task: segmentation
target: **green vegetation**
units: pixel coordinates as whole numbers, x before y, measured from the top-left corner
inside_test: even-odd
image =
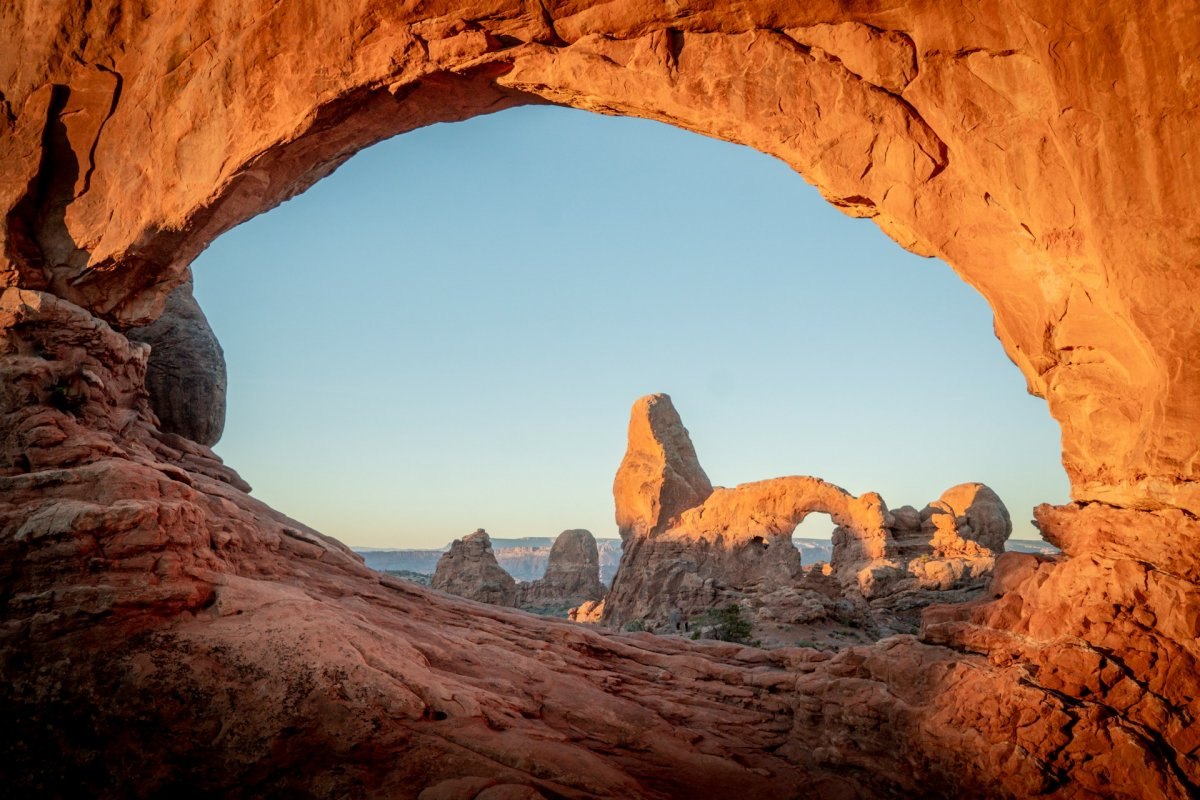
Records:
[[[691,621],[690,625],[696,628],[691,639],[701,639],[701,628],[708,628],[710,636],[716,640],[757,646],[759,642],[749,639],[753,632],[753,624],[744,617],[742,607],[736,604],[731,604],[723,608],[711,610]]]
[[[726,607],[715,612],[716,628],[715,632],[716,638],[722,641],[741,643],[750,643],[750,637],[753,632],[753,624],[744,617],[741,606],[733,603]]]
[[[625,632],[643,632],[647,630],[647,627],[644,620],[639,619],[628,622],[624,627]]]
[[[408,570],[382,570],[383,573],[399,579],[404,580],[424,586],[430,586],[432,576],[428,574],[416,572]]]
[[[521,610],[540,616],[564,619],[569,619],[569,610],[575,604],[551,604],[553,605],[531,606],[522,606]]]

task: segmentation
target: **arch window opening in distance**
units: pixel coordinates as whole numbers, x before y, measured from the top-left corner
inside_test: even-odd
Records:
[[[356,547],[436,548],[479,527],[502,539],[552,535],[584,527],[601,539],[616,537],[611,491],[631,402],[648,392],[668,392],[680,408],[714,484],[727,486],[777,475],[817,475],[856,494],[878,491],[889,505],[921,507],[955,484],[977,480],[992,486],[1014,513],[1014,539],[1038,537],[1026,520],[1035,503],[1066,501],[1069,487],[1060,462],[1058,429],[994,337],[987,303],[942,262],[908,254],[867,221],[844,217],[784,163],[755,151],[656,123],[555,107],[528,107],[414,131],[365,150],[304,194],[222,236],[194,263],[195,293],[224,347],[229,367],[228,419],[218,452],[247,478],[261,499]],[[827,519],[814,513],[794,535],[808,539]]]

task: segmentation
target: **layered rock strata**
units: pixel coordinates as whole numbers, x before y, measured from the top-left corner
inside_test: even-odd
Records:
[[[1193,2],[1017,5],[1006,3],[527,3],[317,4],[238,0],[223,4],[51,0],[0,7],[0,657],[0,772],[13,795],[150,795],[434,797],[536,792],[548,797],[778,796],[782,792],[837,795],[1189,797],[1200,793],[1200,557],[1199,373],[1186,368],[1200,344],[1195,265],[1200,262],[1195,61],[1200,34]],[[836,654],[700,645],[650,635],[612,636],[435,594],[370,573],[345,548],[260,504],[206,446],[159,430],[145,395],[145,351],[119,332],[155,318],[194,257],[219,234],[307,188],[364,146],[416,127],[543,101],[660,120],[756,148],[788,162],[847,213],[871,218],[907,249],[943,258],[990,302],[1000,343],[1060,424],[1073,504],[1036,510],[1042,533],[1065,553],[1056,560],[1003,553],[988,593],[974,604],[927,610],[924,631]]]
[[[512,607],[518,606],[518,589],[515,579],[499,566],[492,548],[490,538],[485,530],[479,528],[474,533],[454,541],[448,550],[440,557],[431,580],[432,588],[461,597],[493,605]]]

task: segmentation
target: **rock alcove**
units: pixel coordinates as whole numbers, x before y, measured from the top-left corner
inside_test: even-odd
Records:
[[[230,6],[45,3],[0,11],[0,196],[6,213],[0,231],[0,525],[5,779],[18,791],[66,794],[83,784],[102,797],[188,793],[480,797],[778,796],[782,787],[831,796],[910,794],[1189,796],[1200,786],[1197,644],[1200,623],[1196,375],[1185,368],[1197,344],[1195,186],[1195,53],[1200,30],[1185,3],[1150,4],[1132,21],[1122,7],[903,4],[882,9],[819,4],[686,5],[659,10],[633,3],[358,5],[246,2]],[[755,147],[787,161],[848,213],[871,217],[905,248],[941,256],[992,303],[999,339],[1063,428],[1063,454],[1075,503],[1036,511],[1043,532],[1067,554],[1058,562],[1007,553],[999,562],[989,601],[928,611],[921,633],[830,656],[803,649],[764,653],[731,645],[690,646],[639,635],[605,638],[566,624],[531,627],[522,615],[450,600],[374,576],[340,545],[254,501],[208,449],[159,430],[144,393],[146,350],[119,332],[154,318],[196,254],[219,233],[312,184],[365,144],[427,123],[541,101],[660,120]]]

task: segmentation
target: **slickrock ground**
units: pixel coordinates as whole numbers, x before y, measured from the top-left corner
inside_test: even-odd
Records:
[[[530,790],[547,797],[1016,796],[1185,798],[1200,793],[1200,405],[1198,288],[1200,137],[1200,11],[1193,0],[1138,3],[795,3],[365,2],[48,0],[0,6],[0,677],[0,778],[14,795],[145,795],[467,797]],[[263,506],[205,446],[160,430],[145,393],[147,350],[120,332],[156,318],[196,254],[222,232],[313,184],[366,144],[419,126],[541,101],[658,119],[781,157],[849,214],[870,218],[907,249],[944,258],[991,303],[1003,347],[1059,422],[1074,503],[1035,511],[1044,535],[1065,553],[1058,561],[1005,552],[985,599],[927,610],[922,632],[828,655],[806,649],[762,651],[592,630],[435,594],[372,574],[342,546]],[[638,511],[655,525],[706,487],[674,482],[667,507]]]
[[[564,611],[588,601],[600,601],[605,595],[607,590],[600,580],[600,568],[599,553],[594,536],[587,530],[575,529],[563,531],[555,540],[550,553],[545,574],[541,579],[519,585],[518,606],[531,609],[560,608]]]
[[[635,401],[630,417],[627,451],[614,481],[616,516],[625,548],[621,564],[605,602],[603,622],[617,627],[632,623],[660,632],[688,631],[687,622],[734,603],[751,611],[761,642],[824,641],[834,630],[863,642],[900,632],[917,633],[922,610],[930,604],[971,600],[981,593],[1013,527],[1007,510],[993,490],[976,482],[953,487],[921,512],[905,506],[892,513],[876,493],[855,496],[818,478],[794,475],[728,488],[711,486],[670,397],[657,393]],[[791,538],[795,529],[811,513],[826,513],[835,521],[831,562],[805,569]],[[677,485],[708,486],[707,494],[694,493],[690,501],[677,499]],[[657,510],[673,507],[670,517]]]
[[[484,603],[509,607],[518,606],[518,589],[515,579],[499,566],[492,548],[490,538],[486,531],[479,529],[473,533],[453,542],[449,550],[442,555],[437,564],[431,583],[432,588],[451,594]]]

